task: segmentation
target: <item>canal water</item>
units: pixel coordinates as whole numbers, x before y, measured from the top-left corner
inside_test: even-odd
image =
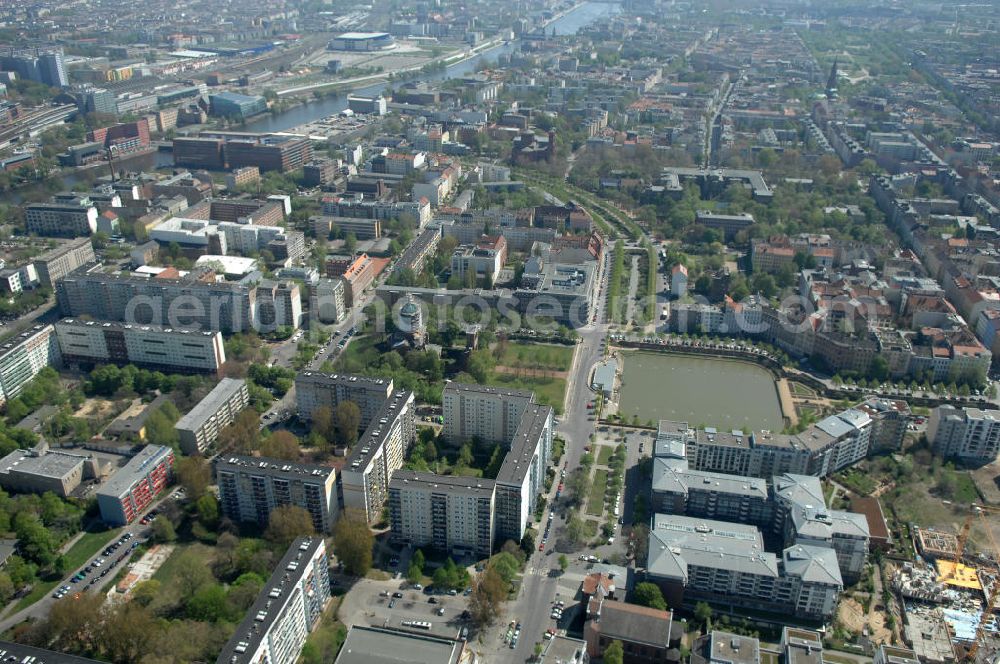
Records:
[[[663,353],[625,352],[620,399],[620,412],[629,418],[636,414],[642,423],[664,419],[688,422],[692,426],[709,426],[724,431],[747,428],[751,430],[768,429],[774,431],[782,431],[784,423],[774,377],[769,371],[755,364],[744,361]]]
[[[346,92],[337,97],[326,97],[320,100],[314,100],[276,115],[267,115],[246,124],[245,131],[260,132],[280,132],[339,113],[347,108]],[[620,12],[620,5],[611,3],[588,2],[552,22],[546,29],[546,34],[567,35],[574,34],[584,27],[603,17]],[[407,81],[437,81],[467,75],[474,72],[481,61],[494,62],[500,55],[515,52],[519,47],[519,39],[484,51],[477,56],[450,66],[443,71],[423,74]],[[378,95],[391,85],[387,81],[355,89],[350,94],[368,97]]]

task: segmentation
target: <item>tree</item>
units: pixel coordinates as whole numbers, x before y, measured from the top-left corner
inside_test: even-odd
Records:
[[[175,541],[177,537],[175,529],[170,520],[163,515],[159,515],[154,520],[152,524],[152,532],[154,541],[161,543],[166,543]]]
[[[368,524],[365,514],[356,509],[348,509],[341,515],[336,524],[333,536],[333,549],[335,554],[350,574],[357,576],[363,576],[371,569],[373,554],[374,538]]]
[[[207,494],[198,499],[196,506],[199,520],[205,527],[214,528],[218,521],[219,517],[219,510],[218,501],[214,495]]]
[[[408,568],[407,573],[407,579],[411,585],[416,584],[421,582],[423,578],[423,574],[421,568],[416,565],[417,564],[411,562]]]
[[[558,562],[561,572],[565,572],[569,565],[569,560],[565,554],[560,554],[559,559],[558,557]]]
[[[252,409],[248,408],[241,411],[236,417],[233,423],[220,430],[217,446],[220,451],[232,449],[241,452],[247,452],[256,449],[257,441],[259,434],[259,414]]]
[[[711,607],[707,602],[701,601],[696,604],[694,614],[696,618],[704,627],[707,630],[713,614],[713,611]]]
[[[481,628],[487,626],[493,622],[499,614],[502,604],[506,598],[508,590],[508,585],[494,568],[490,566],[476,577],[473,584],[473,590],[469,597],[468,606],[473,622]]]
[[[339,441],[348,446],[352,445],[357,441],[358,431],[361,421],[361,415],[359,407],[353,401],[345,400],[338,404],[334,413],[334,419]]]
[[[263,456],[271,457],[276,459],[294,461],[300,457],[301,452],[298,438],[290,432],[285,430],[278,430],[263,440],[260,447],[260,451]]]
[[[623,664],[624,658],[623,643],[618,640],[614,640],[605,650],[603,654],[602,661],[605,664]]]
[[[151,579],[138,583],[130,592],[132,601],[139,603],[140,606],[148,606],[158,596],[161,591],[161,582],[155,579]]]
[[[298,537],[314,535],[315,531],[311,516],[304,508],[294,505],[281,505],[270,513],[268,525],[263,536],[268,540],[286,549]]]
[[[571,545],[576,545],[581,541],[583,533],[583,525],[582,521],[576,513],[572,513],[567,522],[565,532],[567,539]]]
[[[416,565],[418,569],[422,572],[426,561],[422,549],[417,549],[411,558],[411,564]]]
[[[108,659],[117,664],[137,664],[147,652],[150,636],[156,633],[158,626],[155,618],[149,609],[131,602],[125,602],[105,610],[100,630],[96,637],[96,642],[101,644]]]
[[[333,410],[330,406],[324,405],[315,409],[312,414],[312,431],[323,437],[328,443],[332,443],[335,439],[335,428]]]
[[[636,585],[632,595],[632,603],[656,609],[663,610],[667,610],[667,604],[659,587],[653,583],[647,582],[643,582]]]
[[[175,471],[178,482],[184,489],[189,500],[193,502],[199,500],[206,492],[211,480],[211,469],[207,460],[201,456],[183,457],[177,460],[175,467]]]

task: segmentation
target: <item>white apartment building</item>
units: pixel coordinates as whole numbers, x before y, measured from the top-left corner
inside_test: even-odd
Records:
[[[25,221],[27,233],[53,237],[65,237],[88,236],[97,231],[98,210],[87,197],[83,197],[76,200],[63,203],[39,203],[31,204],[25,207]]]
[[[330,467],[268,458],[233,455],[225,455],[215,458],[214,467],[219,489],[219,501],[223,514],[234,521],[253,522],[266,527],[271,512],[280,505],[297,505],[310,513],[316,532],[331,533],[338,514],[336,492],[336,470]]]
[[[977,464],[985,464],[996,460],[1000,446],[1000,420],[994,411],[986,411],[975,408],[960,408],[945,405],[934,408],[928,421],[927,436],[935,453],[945,458],[957,458],[968,463]]]
[[[346,316],[347,312],[345,301],[345,287],[342,279],[321,279],[311,288],[310,305],[310,315],[320,322],[326,324],[340,323]]]
[[[317,408],[327,406],[334,410],[341,401],[352,401],[360,408],[362,428],[366,427],[373,420],[393,391],[393,379],[368,377],[345,374],[330,374],[319,372],[303,372],[296,376],[295,382],[297,410],[301,418],[310,419]]]
[[[443,436],[450,443],[460,445],[476,437],[488,443],[505,442],[512,440],[524,412],[534,395],[529,391],[509,390],[480,385],[453,383],[446,384],[443,393],[442,408],[444,424]]]
[[[139,366],[173,372],[194,372],[218,374],[226,360],[223,339],[220,332],[181,330],[108,321],[90,321],[68,318],[53,324],[63,359],[67,364],[96,363],[135,364]]]
[[[342,469],[340,478],[344,509],[358,509],[365,514],[369,522],[379,521],[388,496],[390,480],[394,473],[403,467],[405,455],[415,438],[414,394],[410,391],[400,390],[393,393],[384,403],[383,407],[367,426],[365,432],[355,446]]]
[[[36,325],[32,330],[24,332],[4,343],[0,349],[0,405],[18,396],[25,385],[29,382],[46,366],[60,366],[62,362],[60,350],[54,327],[50,325]]]
[[[329,574],[329,562],[323,538],[319,537],[297,538],[292,544],[216,660],[218,664],[294,664],[298,660],[308,635],[319,621],[331,598]]]
[[[458,552],[470,552],[476,555],[487,556],[491,555],[494,536],[494,484],[493,480],[456,476],[447,476],[411,471],[396,471],[389,486],[389,510],[394,542],[416,546],[432,546],[439,551]]]
[[[218,385],[193,408],[176,423],[175,427],[178,432],[181,449],[187,456],[203,453],[217,441],[219,432],[234,421],[238,413],[249,406],[249,395],[246,381],[242,379],[223,378]]]

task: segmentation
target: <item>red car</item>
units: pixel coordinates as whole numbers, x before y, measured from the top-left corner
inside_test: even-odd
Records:
[[[544,551],[545,546],[544,542],[539,545],[539,551]]]

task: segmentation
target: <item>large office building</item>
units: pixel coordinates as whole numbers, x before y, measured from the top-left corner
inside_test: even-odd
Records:
[[[92,243],[89,238],[84,237],[66,242],[36,257],[32,263],[36,271],[39,282],[43,287],[52,288],[56,282],[74,270],[96,260]]]
[[[0,70],[14,72],[21,78],[44,84],[51,87],[67,87],[69,83],[65,63],[64,54],[62,48],[43,48],[23,49],[19,50],[12,47],[0,55]]]
[[[240,121],[267,111],[267,102],[262,96],[251,96],[230,92],[220,92],[209,96],[210,114],[217,117],[224,117]]]
[[[275,303],[301,302],[297,284],[282,288],[270,282],[248,282],[234,283],[217,281],[214,271],[201,267],[183,275],[171,267],[156,276],[132,274],[111,274],[84,267],[68,275],[56,284],[56,293],[61,313],[70,317],[89,316],[95,319],[126,322],[134,324],[161,324],[176,328],[234,332],[257,330],[271,331],[281,326],[299,327],[299,321],[292,311]],[[261,313],[278,316],[271,321]]]
[[[98,211],[87,196],[75,196],[47,203],[35,203],[24,206],[25,226],[28,233],[51,237],[68,237],[91,236],[97,229]]]
[[[415,438],[414,394],[410,391],[397,390],[388,397],[379,411],[366,426],[364,433],[353,448],[342,469],[340,477],[344,509],[358,509],[370,522],[378,521],[389,494],[390,477],[403,466],[405,455]]]
[[[780,556],[766,551],[762,534],[755,526],[674,515],[656,514],[653,518],[649,538],[646,577],[661,587],[670,606],[679,606],[684,602],[703,600],[727,606],[737,606],[778,613],[804,620],[826,621],[832,618],[844,584],[834,549],[806,544],[796,544],[783,550]]]
[[[279,562],[275,570],[219,655],[216,664],[295,664],[298,660],[308,635],[319,621],[331,598],[329,572],[329,560],[323,538],[317,537],[297,538]]]
[[[196,331],[108,321],[83,320],[68,318],[56,322],[54,326],[63,362],[67,364],[94,364],[111,363],[121,365],[130,364],[171,373],[206,373],[218,375],[226,359],[222,334],[216,331]]]
[[[972,408],[957,408],[943,404],[933,410],[928,422],[927,437],[931,443],[933,451],[942,457],[958,459],[967,463],[982,465],[996,460],[1000,446],[1000,420],[995,412]]]
[[[178,137],[173,140],[173,155],[175,165],[218,170],[224,169],[226,165],[224,146],[224,141],[218,138],[198,137]]]
[[[443,403],[445,439],[454,444],[462,444],[473,438],[506,446],[506,453],[495,480],[467,477],[443,477],[428,473],[396,472],[389,485],[389,508],[393,540],[418,546],[429,545],[446,550],[456,549],[489,555],[494,542],[520,541],[543,493],[545,473],[551,457],[553,414],[551,407],[535,404],[531,392],[496,389],[478,385],[451,383],[445,387]],[[477,524],[470,520],[474,513],[484,520]],[[482,516],[489,507],[489,519]]]
[[[174,459],[173,451],[168,447],[153,445],[147,445],[97,490],[96,495],[102,519],[110,525],[121,526],[127,525],[139,517],[142,513],[170,483]]]
[[[302,167],[313,159],[312,146],[309,140],[292,138],[279,141],[266,140],[238,140],[228,141],[225,145],[226,158],[230,168],[256,166],[261,172],[270,171],[288,172]]]
[[[298,374],[295,379],[296,401],[299,417],[310,420],[317,408],[325,406],[333,410],[344,401],[353,401],[360,409],[362,428],[368,425],[381,410],[385,402],[393,392],[393,382],[391,378],[378,378],[345,374],[330,374],[319,372],[304,372]]]
[[[193,408],[176,423],[175,428],[178,432],[181,450],[188,455],[202,454],[217,441],[220,431],[235,420],[238,413],[249,406],[249,394],[246,381],[242,379],[223,378],[218,385]]]
[[[317,532],[330,533],[337,518],[336,470],[330,467],[269,458],[234,455],[222,455],[213,462],[219,490],[220,507],[225,516],[237,522],[254,522],[266,527],[271,511],[282,505],[295,505],[308,511]]]

